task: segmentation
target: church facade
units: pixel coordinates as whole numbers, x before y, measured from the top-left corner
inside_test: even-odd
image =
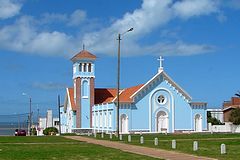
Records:
[[[162,66],[163,59],[160,56],[160,66],[157,73],[146,83],[120,90],[120,95],[119,99],[120,103],[119,116],[119,127],[120,133],[133,133],[138,132],[161,133],[171,133],[189,131],[201,132],[207,129],[207,115],[206,111],[207,107],[207,103],[199,102],[192,102],[192,97],[175,82],[170,77],[164,70]],[[61,109],[61,133],[67,133],[76,132],[85,130],[97,132],[105,132],[107,133],[116,131],[116,123],[117,117],[116,113],[117,95],[117,88],[94,88],[95,72],[95,64],[96,56],[85,50],[84,50],[72,57],[73,67],[73,88],[67,88],[64,105]]]

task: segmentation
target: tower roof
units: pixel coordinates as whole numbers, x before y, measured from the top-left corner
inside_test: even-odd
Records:
[[[73,57],[70,59],[73,61],[84,59],[88,59],[95,60],[96,58],[96,56],[91,53],[90,52],[86,50],[83,50],[77,54]]]

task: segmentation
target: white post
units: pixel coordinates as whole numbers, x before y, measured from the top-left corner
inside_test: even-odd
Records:
[[[128,142],[131,142],[131,135],[128,135]]]
[[[154,145],[157,146],[158,146],[158,138],[155,138],[154,141]]]
[[[94,132],[94,136],[96,139],[97,135],[97,134],[98,133]]]
[[[122,141],[122,134],[119,135],[119,140]]]
[[[88,132],[88,136],[90,136],[90,132]]]
[[[140,138],[140,144],[143,144],[144,142],[144,137],[142,135]]]
[[[225,144],[221,144],[221,154],[226,154],[226,145]]]
[[[112,131],[110,134],[110,139],[112,139]]]
[[[176,140],[172,140],[172,149],[176,149]]]
[[[102,131],[101,136],[101,138],[104,138],[104,133]]]
[[[193,151],[197,151],[198,149],[198,141],[194,141],[193,144]]]

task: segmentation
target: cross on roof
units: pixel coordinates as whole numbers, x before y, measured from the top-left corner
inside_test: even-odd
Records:
[[[159,70],[163,70],[163,62],[164,60],[162,56],[161,56],[156,60],[159,60],[160,64],[159,63],[160,67],[159,65]]]

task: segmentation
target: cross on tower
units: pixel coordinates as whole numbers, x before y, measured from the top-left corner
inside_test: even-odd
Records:
[[[85,50],[85,44],[83,44],[83,50]]]
[[[159,68],[159,72],[161,70],[163,70],[163,62],[164,60],[161,55],[157,60],[159,60],[160,64]]]

